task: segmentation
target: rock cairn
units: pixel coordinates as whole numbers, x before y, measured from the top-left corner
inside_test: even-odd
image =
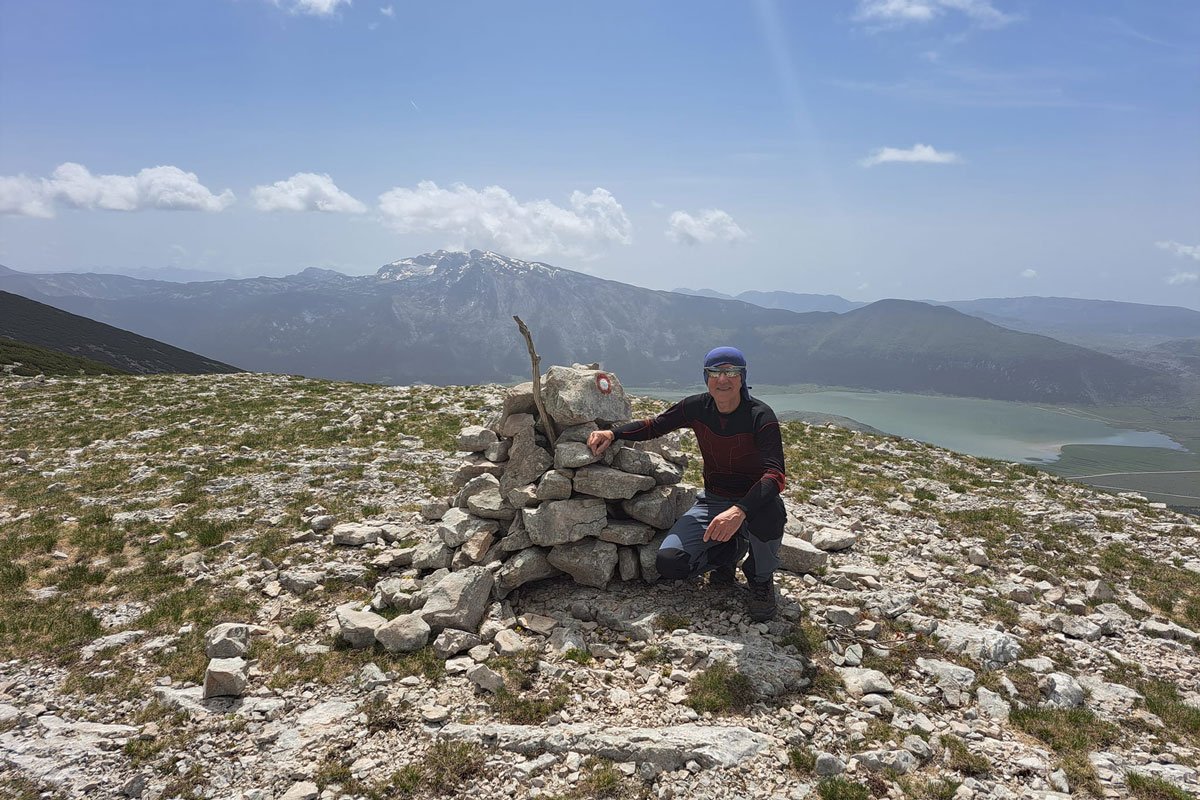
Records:
[[[667,439],[630,446],[617,441],[600,457],[593,456],[586,444],[588,435],[602,426],[631,418],[631,406],[617,377],[593,365],[551,366],[543,379],[543,404],[558,434],[552,443],[536,410],[531,382],[506,391],[501,414],[492,425],[465,427],[456,438],[459,450],[468,454],[455,473],[456,495],[423,503],[419,512],[424,524],[407,531],[384,531],[367,523],[348,523],[331,528],[335,543],[364,545],[385,537],[400,544],[376,559],[376,567],[408,569],[403,575],[385,578],[376,585],[370,611],[343,605],[336,612],[341,637],[352,646],[367,647],[377,641],[390,651],[410,652],[427,645],[432,637],[437,652],[452,655],[494,637],[486,618],[502,615],[499,603],[520,586],[566,573],[581,585],[603,588],[613,581],[658,580],[654,557],[667,529],[694,501],[698,488],[680,482],[688,457]],[[405,612],[389,621],[378,613],[389,609]]]

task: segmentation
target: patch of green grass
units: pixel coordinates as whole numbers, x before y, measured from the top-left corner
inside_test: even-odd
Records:
[[[788,763],[792,770],[803,776],[811,775],[815,769],[816,755],[810,750],[796,747],[792,747],[787,751]]]
[[[745,710],[757,697],[750,679],[733,667],[723,662],[718,662],[692,678],[687,687],[687,705],[699,712],[710,712],[718,714]]]
[[[252,643],[249,657],[259,661],[259,668],[270,676],[267,681],[268,687],[278,689],[307,684],[334,685],[352,676],[369,662],[375,662],[382,670],[396,672],[399,676],[422,675],[434,683],[444,675],[444,663],[429,646],[410,654],[390,653],[377,644],[372,648],[352,649],[338,641],[328,652],[305,655],[290,647],[283,647],[261,638]]]
[[[1143,776],[1133,772],[1127,772],[1125,776],[1131,795],[1139,800],[1190,800],[1193,796],[1176,786],[1160,778],[1149,776]]]
[[[644,666],[648,665],[669,663],[670,659],[666,652],[661,647],[654,645],[650,645],[641,650],[635,658],[636,663]]]
[[[656,615],[653,624],[656,629],[667,632],[683,628],[688,628],[692,625],[692,621],[689,617],[673,612],[666,612]]]
[[[1113,543],[1102,551],[1098,564],[1103,573],[1120,578],[1127,575],[1130,587],[1143,599],[1160,610],[1164,615],[1185,627],[1195,627],[1200,624],[1200,575],[1150,558],[1137,552],[1126,543]]]
[[[780,646],[790,646],[795,648],[798,653],[806,658],[810,658],[824,642],[826,637],[825,630],[818,625],[808,620],[802,620],[793,624],[789,630],[781,636],[778,642]]]
[[[61,595],[42,601],[33,601],[18,594],[0,596],[0,659],[50,657],[61,663],[71,663],[77,660],[79,647],[103,635],[104,630],[99,621],[89,610],[80,607],[73,600]]]
[[[566,706],[568,695],[565,687],[556,686],[537,694],[528,693],[506,687],[499,690],[491,699],[490,706],[494,713],[509,724],[532,725],[540,724],[553,714],[559,712]]]
[[[1013,726],[1045,742],[1058,756],[1072,786],[1089,792],[1096,797],[1103,796],[1099,781],[1087,757],[1088,752],[1111,744],[1120,738],[1120,728],[1100,719],[1087,709],[1024,708],[1012,710],[1009,719]]]
[[[942,741],[947,753],[947,764],[949,768],[968,776],[980,776],[990,774],[990,762],[986,757],[971,752],[964,741],[954,736],[945,736]]]
[[[961,784],[957,781],[946,779],[932,779],[899,777],[897,781],[906,797],[916,800],[953,800],[958,788]]]
[[[1142,680],[1133,686],[1144,695],[1147,710],[1159,717],[1165,724],[1168,732],[1172,733],[1177,737],[1189,740],[1193,745],[1200,744],[1200,710],[1184,702],[1174,682],[1163,680]]]
[[[593,656],[588,650],[580,648],[572,647],[567,650],[563,655],[564,659],[583,665],[593,662]]]
[[[295,613],[288,620],[287,625],[297,632],[301,632],[314,629],[318,624],[320,620],[320,616],[318,612],[314,610],[303,610]]]
[[[444,795],[458,789],[466,788],[469,784],[469,779],[477,775],[482,771],[485,760],[485,753],[479,746],[472,743],[446,741],[442,740],[434,743],[426,753],[423,761],[424,771],[423,786],[434,795]]]
[[[871,795],[867,786],[839,776],[824,779],[817,784],[817,793],[821,800],[869,800]]]

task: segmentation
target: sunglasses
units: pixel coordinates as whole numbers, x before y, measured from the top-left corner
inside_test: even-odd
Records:
[[[741,368],[705,368],[706,377],[713,378],[723,377],[727,378],[740,377],[742,370]]]

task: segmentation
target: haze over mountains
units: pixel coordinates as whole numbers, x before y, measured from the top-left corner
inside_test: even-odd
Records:
[[[600,361],[631,385],[699,385],[698,362],[713,343],[734,342],[753,354],[750,383],[806,383],[1048,402],[1172,402],[1190,391],[1177,375],[1032,333],[1012,330],[944,306],[890,299],[836,313],[765,308],[744,301],[648,290],[541,263],[520,261],[489,252],[437,252],[389,263],[374,275],[353,276],[311,268],[291,276],[178,284],[119,276],[71,273],[35,275],[0,268],[0,288],[253,370],[388,383],[468,383],[521,380],[528,376],[528,355],[511,317],[516,313],[531,325],[539,352],[548,363]],[[788,292],[752,294],[763,302],[786,302]],[[1171,334],[1193,330],[1184,314]]]

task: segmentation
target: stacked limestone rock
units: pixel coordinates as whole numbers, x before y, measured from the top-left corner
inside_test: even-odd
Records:
[[[381,581],[375,588],[374,609],[396,608],[409,612],[389,621],[372,612],[339,607],[337,617],[342,637],[356,647],[379,642],[390,650],[409,651],[427,645],[431,636],[441,633],[434,646],[443,656],[462,651],[492,636],[503,625],[488,626],[489,605],[526,583],[566,573],[578,583],[602,588],[615,579],[656,581],[655,554],[665,532],[695,499],[697,488],[680,483],[687,456],[660,441],[632,447],[616,441],[600,458],[592,455],[585,442],[589,434],[600,426],[629,419],[632,410],[617,377],[591,366],[551,367],[543,380],[542,399],[557,435],[551,449],[545,425],[537,418],[531,383],[507,391],[500,418],[493,425],[464,428],[456,443],[470,454],[457,471],[458,493],[450,500],[433,500],[423,506],[420,514],[430,524],[415,532],[421,543],[385,557],[389,566],[410,566],[408,573]],[[502,613],[493,605],[493,619]]]

